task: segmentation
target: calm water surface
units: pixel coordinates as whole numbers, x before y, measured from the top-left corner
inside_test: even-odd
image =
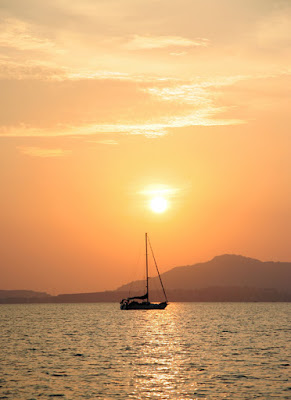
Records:
[[[120,311],[117,303],[98,304],[85,304],[0,305],[0,312],[0,399],[24,399],[164,399],[291,399],[290,366],[290,325],[291,303],[171,303],[165,311],[149,310]]]

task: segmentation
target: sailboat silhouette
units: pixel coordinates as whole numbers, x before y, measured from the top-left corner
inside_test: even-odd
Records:
[[[158,268],[154,255],[147,233],[145,233],[145,237],[146,259],[146,292],[144,295],[140,296],[129,297],[121,300],[120,305],[120,310],[140,310],[159,309],[161,310],[166,308],[168,304],[166,294]],[[164,295],[166,301],[159,303],[153,303],[149,301],[149,288],[148,265],[148,244],[149,244],[159,278]],[[137,300],[142,300],[141,302]]]

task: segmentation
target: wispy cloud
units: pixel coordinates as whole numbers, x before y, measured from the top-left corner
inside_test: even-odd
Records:
[[[249,107],[253,107],[250,102],[244,99],[248,98],[249,87],[256,87],[258,91],[256,98],[257,104],[260,93],[260,83],[263,79],[265,87],[267,79],[270,88],[274,86],[273,82],[282,87],[283,82],[289,82],[287,73],[275,76],[263,74],[252,77],[245,75],[223,77],[197,82],[185,82],[169,79],[146,82],[142,85],[135,85],[134,96],[131,91],[127,93],[133,97],[129,99],[128,107],[133,107],[134,102],[136,106],[134,118],[128,118],[125,114],[123,119],[117,121],[113,118],[99,118],[102,113],[102,103],[97,103],[100,113],[87,122],[82,122],[83,111],[71,124],[58,122],[48,127],[36,127],[32,123],[4,126],[0,130],[0,136],[11,137],[25,137],[90,136],[101,134],[114,135],[118,134],[129,135],[142,135],[148,137],[156,137],[165,135],[172,129],[196,126],[225,126],[242,124],[247,122],[247,114],[242,118],[232,118],[234,106],[238,109],[239,105],[236,101],[235,91],[240,90],[240,97],[244,110],[246,101]],[[25,153],[42,154],[46,156],[60,155],[60,150],[45,152],[33,150],[29,152],[26,148]],[[110,138],[96,142],[106,145],[116,145],[116,141]],[[125,113],[118,102],[114,107],[115,114]],[[140,98],[137,93],[145,91],[149,96]],[[248,88],[243,98],[241,91],[244,87]],[[123,93],[129,83],[125,82],[126,86],[121,88]],[[147,113],[143,109],[150,104]],[[112,81],[108,80],[108,86],[112,85]],[[106,90],[107,86],[104,84],[102,90]],[[267,95],[264,90],[263,95]]]
[[[105,145],[117,145],[119,144],[118,141],[111,139],[106,139],[102,140],[90,140],[86,141],[89,143],[93,143]]]
[[[46,158],[63,157],[68,155],[72,152],[69,150],[64,150],[60,148],[52,149],[38,147],[22,146],[18,146],[17,149],[23,154],[28,156]]]
[[[228,111],[227,107],[210,107],[199,109],[195,112],[172,116],[161,117],[157,119],[157,122],[147,122],[136,124],[123,124],[119,123],[107,124],[88,124],[69,126],[57,129],[38,129],[20,126],[18,127],[11,127],[4,131],[0,132],[0,136],[11,137],[41,137],[76,136],[87,136],[106,133],[111,134],[140,135],[148,137],[155,137],[162,136],[168,133],[170,129],[177,128],[184,128],[192,126],[222,126],[243,124],[245,121],[240,119],[222,118],[214,118],[214,115]],[[49,150],[34,148],[22,148],[22,152],[26,154],[38,156],[49,157],[67,155],[67,152],[60,149]],[[114,140],[96,141],[103,144],[112,145],[118,144]]]
[[[198,106],[205,105],[209,106],[213,102],[215,90],[219,89],[221,87],[233,85],[233,84],[243,80],[252,79],[251,75],[236,75],[234,76],[221,77],[214,79],[210,79],[198,82],[197,81],[189,82],[169,81],[168,85],[160,86],[156,85],[152,87],[145,88],[144,90],[155,96],[159,97],[165,101],[176,101],[191,104]]]
[[[234,125],[243,123],[243,119],[233,118],[225,113],[234,106],[223,102],[223,92],[222,87],[231,87],[234,83],[247,78],[243,76],[226,77],[197,81],[148,77],[143,81],[142,77],[130,76],[120,80],[117,73],[113,79],[110,75],[102,78],[73,80],[68,86],[65,80],[58,82],[30,82],[30,96],[24,104],[16,99],[9,103],[10,107],[15,109],[14,114],[3,114],[0,129],[0,136],[79,136],[94,135],[100,133],[142,135],[149,137],[164,135],[172,128],[180,128],[194,126]],[[6,91],[18,89],[19,94],[24,96],[28,87],[24,82],[12,81],[5,84]],[[7,101],[0,93],[0,100]],[[46,99],[44,104],[39,99]],[[36,114],[42,117],[35,118]]]
[[[53,47],[56,52],[55,44],[47,38],[40,36],[30,24],[21,20],[13,18],[8,18],[1,22],[0,41],[0,46],[7,47],[11,47],[15,48],[19,50],[51,50]]]
[[[143,36],[139,35],[135,35],[134,37],[127,42],[124,46],[126,48],[132,50],[160,49],[164,48],[175,47],[205,47],[209,45],[209,40],[205,38],[198,38],[194,40],[182,37],[176,36],[148,36],[150,35]]]
[[[14,59],[3,54],[0,54],[0,79],[12,79],[21,80],[30,79],[42,81],[69,81],[92,80],[129,80],[142,81],[146,78],[143,76],[133,76],[125,72],[101,70],[93,68],[80,68],[76,69],[58,65],[52,61],[38,59],[38,60],[27,58],[29,59]]]
[[[0,79],[7,80],[26,80],[24,79],[43,81],[48,81],[46,80],[55,81],[68,80],[69,73],[63,68],[58,67],[51,62],[47,61],[37,61],[28,59],[15,61],[2,55],[0,57]]]
[[[108,79],[113,80],[133,80],[133,78],[130,74],[123,72],[114,71],[98,70],[79,69],[78,71],[73,71],[67,70],[65,77],[65,79],[74,80],[87,79],[91,79],[91,80],[95,79],[99,80],[103,79],[104,80]]]
[[[182,52],[171,52],[170,55],[172,56],[179,57],[184,56],[188,53],[184,51]]]

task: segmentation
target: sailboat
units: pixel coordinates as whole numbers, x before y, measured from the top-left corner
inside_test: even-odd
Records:
[[[129,297],[121,300],[120,305],[120,310],[142,310],[157,309],[161,310],[166,308],[168,304],[167,301],[167,297],[165,291],[160,274],[158,268],[153,252],[151,245],[149,241],[147,233],[145,233],[146,263],[146,292],[144,295],[140,296]],[[153,303],[149,301],[149,288],[148,265],[148,243],[149,243],[151,251],[157,271],[163,292],[166,301],[159,303]],[[143,301],[137,301],[141,299]]]

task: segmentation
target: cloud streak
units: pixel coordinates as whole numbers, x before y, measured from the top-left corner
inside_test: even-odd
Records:
[[[123,47],[132,50],[137,50],[160,49],[172,47],[178,48],[181,47],[207,47],[209,44],[209,40],[205,38],[198,38],[194,40],[182,37],[176,36],[152,36],[148,35],[144,36],[139,35],[135,35],[132,39],[127,42]]]
[[[87,136],[101,133],[143,135],[150,137],[165,135],[170,129],[197,126],[237,125],[245,122],[242,118],[220,117],[232,108],[228,105],[224,105],[220,98],[224,96],[220,92],[222,87],[229,87],[236,82],[247,78],[238,76],[199,82],[184,82],[173,79],[141,81],[133,79],[101,79],[83,80],[63,81],[58,83],[50,82],[24,81],[9,83],[8,88],[19,93],[19,100],[11,97],[11,106],[5,96],[0,99],[7,106],[15,108],[14,113],[10,116],[0,112],[0,136],[12,137],[19,136],[33,137],[42,136]],[[30,90],[30,97],[23,103],[24,96],[28,86]]]
[[[89,140],[86,142],[90,143],[94,143],[98,144],[114,146],[119,144],[118,141],[111,139],[106,139],[102,140]]]
[[[160,121],[151,123],[148,122],[136,124],[92,124],[68,126],[57,129],[36,129],[32,127],[11,127],[4,131],[0,132],[0,136],[11,137],[47,137],[70,136],[86,136],[106,133],[111,134],[140,135],[147,137],[155,137],[162,136],[168,133],[170,129],[177,128],[184,128],[192,126],[223,126],[243,124],[246,121],[239,119],[213,118],[213,115],[218,113],[218,111],[222,112],[227,111],[227,108],[210,108],[201,110],[188,114],[176,116],[169,116],[161,118]],[[31,153],[41,156],[41,148],[35,151],[31,148],[24,148],[22,152],[26,154]],[[44,151],[44,156],[65,155],[59,152],[57,148],[55,154],[54,151]],[[110,140],[108,141],[97,141],[100,143],[114,145],[115,141]]]
[[[28,156],[42,158],[50,158],[63,157],[67,156],[71,154],[71,150],[66,150],[59,148],[51,149],[38,147],[26,146],[18,146],[17,148],[19,151],[21,153]]]
[[[0,46],[7,47],[11,47],[20,50],[50,50],[54,49],[56,52],[55,44],[50,40],[46,38],[40,36],[34,31],[33,26],[21,20],[14,18],[8,18],[1,22],[0,42]]]

